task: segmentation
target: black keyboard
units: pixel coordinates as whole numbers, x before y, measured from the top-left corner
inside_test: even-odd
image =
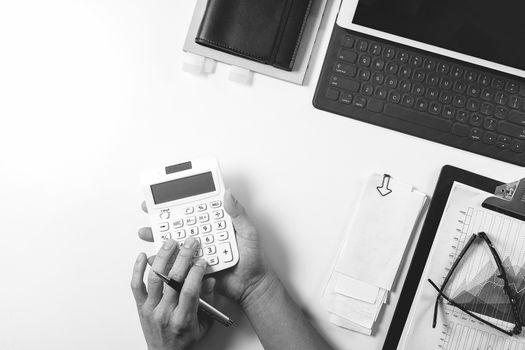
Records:
[[[314,106],[320,109],[388,128],[525,167],[525,80],[499,72],[344,29],[335,25],[314,98]]]

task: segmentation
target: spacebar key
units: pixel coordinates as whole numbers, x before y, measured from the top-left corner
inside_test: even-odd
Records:
[[[426,127],[442,131],[443,132],[449,132],[452,125],[451,121],[435,117],[425,113],[422,113],[396,105],[388,104],[385,108],[384,113],[389,116],[398,119],[420,125]]]

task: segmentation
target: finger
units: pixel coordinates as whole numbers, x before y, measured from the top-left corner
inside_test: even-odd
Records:
[[[153,272],[155,271],[166,275],[166,267],[171,257],[175,252],[178,248],[177,243],[173,240],[166,240],[161,248],[158,252],[154,261],[151,269],[148,276],[148,297],[146,302],[150,304],[151,307],[156,307],[161,299],[163,292],[163,281]]]
[[[177,320],[178,317],[183,320],[190,319],[197,314],[199,304],[200,292],[202,285],[202,280],[206,271],[207,265],[206,260],[200,259],[191,268],[188,273],[181,291],[179,299],[179,303],[177,307],[177,311],[174,316]]]
[[[138,308],[142,306],[146,300],[148,295],[147,292],[146,287],[143,280],[147,262],[146,256],[144,253],[140,253],[137,258],[134,265],[131,282],[131,288]]]
[[[154,242],[153,233],[151,227],[143,227],[138,230],[138,234],[140,238],[141,239],[148,242]]]
[[[232,194],[230,189],[228,189],[225,194],[224,199],[225,209],[232,219],[232,221],[236,231],[236,234],[246,239],[257,242],[258,240],[258,235],[256,229],[247,216],[245,210]]]
[[[147,262],[148,260],[148,265],[151,266],[152,266],[155,259],[156,255],[154,255],[149,257],[148,256]]]
[[[214,295],[214,291],[216,282],[216,278],[208,278],[204,280],[203,279],[201,290],[201,297],[210,303],[213,303]]]
[[[168,275],[171,278],[179,282],[184,282],[190,268],[192,261],[194,253],[198,246],[197,240],[191,237],[186,239],[178,254]],[[167,305],[172,305],[174,308],[177,301],[178,294],[175,290],[170,288],[171,289],[166,290],[161,302],[163,307],[167,307]]]
[[[142,210],[146,213],[148,213],[147,205],[146,204],[144,200],[141,204],[141,206]]]

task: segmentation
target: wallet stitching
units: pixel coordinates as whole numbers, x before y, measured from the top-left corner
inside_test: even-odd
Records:
[[[264,57],[242,50],[237,49],[230,46],[226,44],[202,38],[196,38],[200,41],[219,46],[226,49],[236,52],[240,54],[244,55],[264,61],[268,61],[269,59],[268,57]]]
[[[304,16],[303,22],[299,34],[292,57],[291,64],[295,63],[296,56],[298,52],[302,38],[310,13],[312,5],[312,4],[314,0],[310,0]]]
[[[287,0],[280,20],[278,30],[275,37],[273,45],[272,52],[270,60],[270,63],[273,64],[276,62],[276,57],[278,53],[283,37],[283,33],[285,29],[288,22],[291,10],[293,4],[293,0]]]

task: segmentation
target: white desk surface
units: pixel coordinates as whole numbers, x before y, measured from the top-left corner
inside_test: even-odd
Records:
[[[321,322],[324,333],[341,349],[359,349],[348,342],[348,332],[329,326],[318,304],[320,289],[364,178],[373,171],[386,172],[431,194],[441,167],[448,163],[508,182],[524,176],[522,168],[316,110],[311,102],[338,5],[337,0],[331,0],[304,88],[258,75],[251,88],[229,82],[227,66],[220,66],[214,76],[198,77],[181,72],[183,57],[181,50],[194,5],[193,1],[99,0],[3,1],[0,5],[0,134],[1,160],[0,164],[2,233],[1,237],[0,348],[6,350],[145,349],[129,284],[132,265],[139,251],[153,252],[150,246],[137,238],[136,230],[149,222],[139,209],[143,194],[139,179],[140,173],[175,158],[212,153],[221,160],[225,181],[246,207],[274,254],[281,257],[279,274],[295,296]],[[225,308],[243,322],[236,331],[222,331],[217,325],[201,349],[262,349],[249,325],[234,306]]]

